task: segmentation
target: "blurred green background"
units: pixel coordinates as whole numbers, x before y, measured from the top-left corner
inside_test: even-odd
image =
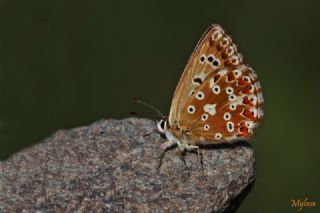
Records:
[[[307,197],[311,200],[320,201],[319,141],[320,97],[319,69],[320,51],[320,2],[315,0],[297,1],[279,1],[275,0],[263,1],[168,1],[83,1],[34,1],[0,0],[0,159],[5,159],[15,152],[42,140],[57,130],[85,125],[102,118],[119,118],[128,117],[130,111],[149,111],[145,108],[133,102],[132,97],[137,96],[157,107],[164,113],[168,113],[173,92],[183,69],[196,43],[207,27],[213,23],[219,23],[232,35],[245,59],[258,72],[265,98],[265,118],[258,131],[256,138],[252,143],[256,153],[257,163],[257,180],[254,188],[240,208],[238,212],[296,212],[291,206],[291,199],[303,199]],[[304,212],[320,212],[320,206],[313,208],[305,208]]]

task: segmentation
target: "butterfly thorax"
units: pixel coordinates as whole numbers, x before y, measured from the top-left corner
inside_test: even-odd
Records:
[[[174,122],[173,125],[169,125],[171,124],[165,119],[158,122],[157,123],[158,128],[159,132],[164,134],[167,140],[171,142],[173,144],[177,144],[179,148],[180,147],[183,147],[187,145],[193,144],[192,141],[191,139],[190,141],[190,130],[186,128],[181,128],[177,122]]]

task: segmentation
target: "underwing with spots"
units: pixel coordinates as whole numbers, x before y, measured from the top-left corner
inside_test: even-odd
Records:
[[[198,43],[187,64],[176,88],[173,98],[168,119],[163,119],[157,122],[158,130],[166,136],[167,141],[161,145],[161,160],[165,151],[170,147],[177,145],[180,152],[187,150],[195,150],[199,153],[199,146],[203,145],[225,143],[230,143],[241,140],[247,140],[253,136],[255,128],[259,125],[263,116],[263,98],[260,84],[257,76],[254,70],[248,65],[244,63],[242,55],[238,51],[236,46],[230,37],[220,25],[212,25],[207,30]]]

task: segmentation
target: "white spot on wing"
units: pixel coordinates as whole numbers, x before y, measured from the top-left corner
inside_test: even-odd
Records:
[[[237,96],[233,94],[229,95],[229,100],[232,101],[236,100],[237,98]]]
[[[234,52],[234,47],[233,46],[229,46],[226,51],[226,54],[230,57]]]
[[[256,105],[257,103],[257,97],[253,94],[252,94],[248,96],[249,100],[254,104],[252,105]]]
[[[215,94],[219,94],[220,92],[220,86],[219,85],[215,85],[212,89],[213,93]]]
[[[219,40],[222,36],[222,33],[218,30],[214,32],[213,32],[212,36],[212,40],[215,41]]]
[[[208,114],[203,114],[201,118],[202,121],[204,121],[208,119]]]
[[[196,110],[195,106],[191,105],[189,106],[188,107],[188,113],[190,114],[194,114]]]
[[[199,86],[201,84],[199,83],[194,81],[194,79],[200,78],[202,82],[203,82],[206,75],[202,72],[200,72],[197,76],[196,74],[192,80],[192,84],[196,86]]]
[[[227,74],[228,70],[224,69],[220,71],[217,73],[221,76],[225,76]]]
[[[230,121],[228,122],[227,122],[226,126],[228,131],[231,132],[235,131],[234,130],[234,123]]]
[[[204,54],[200,56],[202,57],[199,58],[200,63],[203,64],[204,64],[206,60],[206,56]]]
[[[239,95],[241,96],[236,96],[236,99],[231,101],[230,103],[237,106],[238,105],[242,105],[243,100],[246,95]]]
[[[245,123],[248,129],[252,129],[254,126],[254,122],[252,121],[245,121]]]
[[[252,112],[253,116],[256,117],[257,117],[258,110],[256,109],[258,108],[252,107],[250,108],[250,112]]]
[[[203,100],[205,96],[205,94],[201,91],[199,91],[196,95],[196,99],[201,100]]]
[[[208,113],[213,116],[214,115],[216,114],[216,104],[206,104],[204,107],[204,111]]]
[[[226,90],[227,95],[228,94],[232,94],[234,91],[232,87],[227,87]]]
[[[227,111],[224,115],[224,120],[230,120],[231,118],[231,114],[228,112]]]
[[[242,73],[240,70],[236,69],[234,71],[233,69],[233,73],[237,79],[239,77],[243,74]]]
[[[245,76],[242,78],[245,82],[250,83],[251,82],[250,78],[248,76]]]
[[[237,105],[235,104],[230,104],[229,107],[229,109],[233,111],[236,110]]]
[[[204,128],[202,128],[206,131],[209,130],[210,126],[208,124],[204,125]]]
[[[224,47],[228,46],[230,42],[228,38],[226,37],[225,36],[222,40],[221,42],[220,40],[220,44],[223,48]]]
[[[235,65],[239,64],[240,59],[239,58],[238,56],[234,55],[231,57],[231,61],[233,65]]]
[[[222,138],[222,134],[218,132],[218,133],[215,134],[215,138],[216,140],[220,140]]]

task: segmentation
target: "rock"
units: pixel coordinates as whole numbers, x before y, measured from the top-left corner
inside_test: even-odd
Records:
[[[145,119],[130,118],[122,120],[101,120],[90,125],[69,130],[60,130],[41,143],[17,153],[7,160],[0,163],[0,212],[144,212],[234,212],[251,188],[255,179],[255,160],[253,151],[247,143],[240,143],[233,145],[222,145],[202,148],[203,158],[203,172],[199,163],[197,154],[188,152],[185,157],[188,166],[188,170],[176,153],[175,149],[168,150],[164,156],[161,168],[157,171],[156,167],[159,161],[160,145],[165,141],[156,132],[144,138],[145,134],[151,132],[155,127],[155,122]]]

